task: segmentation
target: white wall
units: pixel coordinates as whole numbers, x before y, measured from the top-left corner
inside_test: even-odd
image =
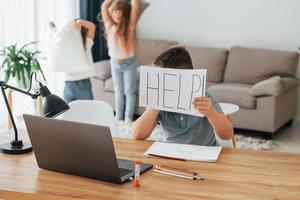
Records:
[[[221,47],[229,48],[234,45],[238,45],[252,47],[268,48],[282,50],[289,50],[296,51],[300,45],[300,0],[147,0],[151,4],[143,14],[139,22],[138,31],[139,37],[146,38],[174,40],[186,45],[202,46]],[[297,121],[300,122],[300,90],[299,88],[298,109]],[[297,75],[300,79],[300,72],[298,69]]]
[[[45,45],[44,41],[47,34],[47,24],[49,20],[54,21],[59,26],[74,18],[78,18],[79,14],[79,0],[44,0],[40,1],[32,0],[0,0],[0,47],[10,45],[16,43],[20,46],[33,41],[40,41],[39,48],[45,54]],[[14,117],[16,120],[24,113],[34,113],[34,103],[31,98],[18,93],[14,91],[13,98],[13,107]],[[47,67],[45,60],[41,59],[40,61],[47,80],[47,85],[51,92],[60,96],[62,96],[63,86],[63,80],[62,76],[51,72]],[[2,95],[0,93],[0,126],[7,125],[7,112]],[[3,80],[3,75],[0,69],[0,80]],[[0,64],[3,62],[0,56]]]

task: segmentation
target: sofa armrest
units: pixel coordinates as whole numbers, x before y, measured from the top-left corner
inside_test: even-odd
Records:
[[[111,70],[110,61],[108,60],[104,60],[94,63],[95,72],[96,74],[95,76],[101,80],[105,80],[110,77],[111,77]]]
[[[282,79],[281,77],[281,82],[282,86],[281,93],[282,93],[290,89],[291,88],[298,86],[299,82],[299,80],[295,78],[291,77],[283,77]]]
[[[298,85],[298,81],[296,78],[286,77],[281,78],[280,76],[274,76],[259,82],[254,85],[253,86],[250,90],[250,95],[257,97],[262,96],[278,96],[287,90]]]

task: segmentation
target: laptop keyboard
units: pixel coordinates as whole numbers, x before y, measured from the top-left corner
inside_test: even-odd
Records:
[[[121,168],[119,168],[119,172],[120,176],[121,177],[132,172],[132,171],[127,169]]]

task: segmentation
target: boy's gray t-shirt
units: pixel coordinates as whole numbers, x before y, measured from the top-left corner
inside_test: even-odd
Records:
[[[190,115],[179,113],[164,111],[160,111],[157,120],[161,124],[163,131],[163,141],[167,142],[187,144],[203,145],[210,146],[214,146],[218,145],[216,141],[214,131],[210,123],[206,117],[201,117]],[[214,96],[207,91],[205,96],[208,97],[212,100],[213,105],[217,111],[223,113],[218,101]]]

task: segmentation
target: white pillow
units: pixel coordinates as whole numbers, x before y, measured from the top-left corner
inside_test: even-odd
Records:
[[[67,73],[81,72],[89,70],[89,64],[86,55],[80,31],[75,27],[75,23],[72,19],[72,21],[63,26],[61,30],[57,31],[52,27],[49,31],[48,45],[47,52],[47,58],[49,66],[53,72],[58,72],[69,72]]]
[[[140,0],[140,10],[139,17],[141,15],[150,4],[150,3],[144,0]]]

